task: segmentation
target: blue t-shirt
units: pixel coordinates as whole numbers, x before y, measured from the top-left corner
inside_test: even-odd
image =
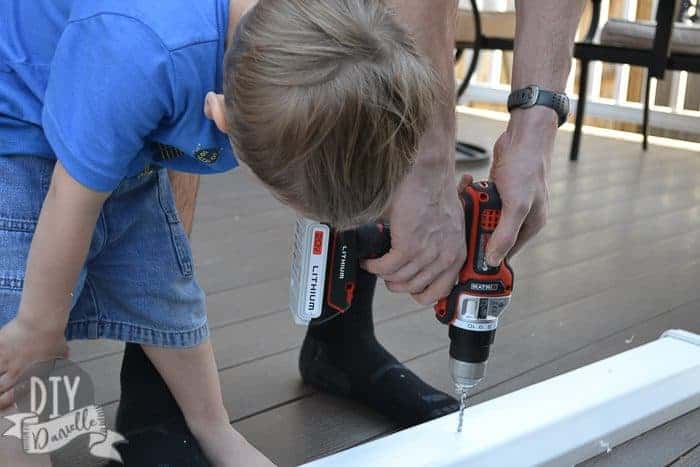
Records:
[[[58,159],[78,182],[96,191],[111,191],[127,176],[137,174],[149,163],[188,172],[213,174],[234,168],[237,164],[228,140],[202,113],[206,92],[222,92],[222,66],[228,22],[229,0],[1,0],[0,5],[0,155],[33,155]]]

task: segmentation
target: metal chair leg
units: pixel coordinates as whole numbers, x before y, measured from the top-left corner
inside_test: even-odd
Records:
[[[586,60],[581,60],[580,65],[579,94],[575,122],[575,126],[572,143],[570,154],[570,161],[577,161],[578,159],[581,140],[581,134],[585,111],[585,107],[587,95],[588,67],[590,63]]]
[[[649,123],[650,101],[650,89],[651,77],[647,69],[646,83],[644,100],[643,126],[643,140],[642,144],[643,150],[647,151],[648,145],[648,131]]]
[[[475,144],[462,141],[456,141],[456,152],[462,159],[458,157],[457,160],[467,160],[476,161],[487,159],[489,158],[487,149]],[[467,73],[457,91],[457,103],[466,90],[476,70],[481,50],[478,39],[474,46],[472,59]]]

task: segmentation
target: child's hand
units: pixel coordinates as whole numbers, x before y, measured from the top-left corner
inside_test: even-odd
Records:
[[[20,378],[31,365],[54,358],[65,358],[68,353],[68,347],[62,330],[43,330],[34,323],[29,323],[20,318],[16,318],[5,326],[0,329],[0,411],[7,409],[15,403],[13,388]]]

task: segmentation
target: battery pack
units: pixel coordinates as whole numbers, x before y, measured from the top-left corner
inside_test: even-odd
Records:
[[[296,323],[302,325],[307,325],[312,319],[317,318],[322,314],[324,300],[326,271],[328,260],[331,230],[328,225],[300,217],[297,221],[294,240],[290,278],[289,308]]]

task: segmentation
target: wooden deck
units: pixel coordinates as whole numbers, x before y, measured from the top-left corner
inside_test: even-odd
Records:
[[[665,329],[679,327],[700,333],[700,153],[652,145],[645,155],[639,144],[607,138],[585,136],[580,163],[567,162],[570,133],[561,132],[552,171],[550,224],[513,263],[517,278],[514,300],[495,341],[486,381],[473,401],[484,401],[653,340]],[[290,245],[295,216],[241,173],[205,177],[200,194],[193,244],[199,278],[208,295],[210,321],[227,406],[235,427],[280,466],[296,465],[382,436],[396,429],[389,421],[355,404],[317,393],[301,384],[297,369],[297,355],[305,329],[295,326],[286,309]],[[428,310],[382,289],[378,293],[375,306],[378,337],[397,357],[432,384],[448,392],[451,387],[447,370],[447,333]],[[687,415],[584,465],[591,466],[700,466],[700,411]],[[73,344],[72,358],[93,375],[99,402],[105,404],[111,418],[119,395],[118,375],[121,359],[121,344],[108,342],[82,342]],[[492,144],[504,126],[502,122],[462,115],[459,130],[469,140]],[[458,170],[486,177],[488,166],[459,165]],[[71,460],[70,467],[95,465],[92,460]]]

